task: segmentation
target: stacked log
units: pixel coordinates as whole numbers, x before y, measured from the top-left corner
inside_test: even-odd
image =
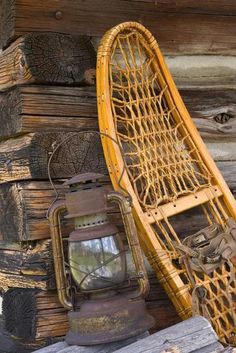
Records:
[[[141,22],[149,28],[157,38],[185,102],[198,128],[224,176],[232,189],[236,189],[235,166],[236,107],[235,102],[236,94],[235,69],[236,57],[235,25],[236,5],[233,1],[205,1],[203,5],[195,1],[180,0],[177,4],[167,0],[108,0],[72,1],[0,0],[0,67],[0,208],[2,212],[0,219],[0,285],[3,295],[4,325],[10,335],[18,339],[11,352],[29,351],[33,347],[45,344],[65,334],[67,330],[66,312],[58,302],[56,293],[47,210],[55,198],[55,186],[58,191],[58,197],[64,197],[64,180],[78,173],[93,171],[108,175],[98,134],[91,132],[98,130],[95,86],[94,86],[97,43],[106,30],[122,21],[133,20]],[[151,292],[147,302],[148,308],[156,319],[155,331],[164,328],[179,320],[172,305],[151,273]],[[189,217],[179,221],[179,231],[195,231],[195,224]],[[71,230],[71,224],[63,222],[64,241]],[[48,161],[54,150],[50,171],[54,186],[48,180]],[[111,218],[120,226],[120,216],[114,213]]]

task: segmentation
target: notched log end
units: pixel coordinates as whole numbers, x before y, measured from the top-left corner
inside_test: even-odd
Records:
[[[74,85],[85,83],[94,84],[94,79],[96,64],[96,54],[88,36],[77,36],[65,35],[57,33],[35,33],[33,34],[27,34],[24,38],[24,52],[27,66],[30,70],[31,74],[34,78],[35,82],[40,83],[52,83]]]

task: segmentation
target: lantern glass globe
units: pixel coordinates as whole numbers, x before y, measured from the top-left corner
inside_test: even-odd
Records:
[[[117,234],[95,239],[79,241],[70,241],[69,246],[69,263],[73,279],[82,292],[100,290],[115,287],[120,284],[123,283],[126,278],[127,274],[126,257],[123,243],[119,235]]]

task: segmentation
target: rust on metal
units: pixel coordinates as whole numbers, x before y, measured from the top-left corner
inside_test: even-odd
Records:
[[[69,242],[73,241],[80,241],[96,239],[102,238],[107,236],[114,235],[118,233],[118,230],[116,226],[110,223],[106,223],[98,227],[98,226],[84,228],[80,229],[77,229],[71,233],[68,240]]]
[[[137,335],[149,329],[154,324],[154,320],[146,311],[144,298],[149,290],[149,284],[136,229],[132,215],[130,201],[126,196],[116,192],[109,192],[97,181],[102,177],[102,174],[90,174],[76,176],[65,184],[71,187],[65,197],[65,201],[58,201],[50,210],[49,217],[52,240],[54,262],[55,266],[58,295],[63,306],[67,309],[74,309],[69,314],[70,330],[66,338],[68,344],[88,345],[116,341]],[[122,241],[119,237],[117,227],[109,222],[107,216],[108,204],[118,204],[124,225],[126,234],[136,270],[139,289],[122,295],[115,295],[117,288],[123,285],[123,276],[117,283],[111,280],[112,285],[100,287],[96,286],[84,289],[81,285],[85,278],[99,269],[99,264],[92,272],[85,273],[81,281],[74,274],[77,269],[72,267],[69,250],[69,259],[70,269],[73,285],[69,284],[67,278],[60,225],[60,218],[63,211],[68,210],[67,218],[74,218],[75,224],[75,230],[69,236],[69,248],[79,245],[73,243],[102,238],[110,236],[115,236]],[[70,297],[72,286],[77,288],[76,292],[81,294],[86,292],[89,300],[81,302],[79,309],[77,293],[73,299]],[[119,257],[124,255],[124,248],[120,244],[117,248]],[[115,277],[113,269],[110,273]],[[102,261],[101,266],[105,265]]]
[[[123,295],[117,295],[117,296],[84,303],[79,312],[69,312],[69,321],[71,329],[66,336],[67,343],[71,345],[88,345],[92,345],[106,343],[125,339],[142,333],[152,327],[154,323],[154,319],[147,313],[145,306],[145,302],[141,299],[131,301]]]

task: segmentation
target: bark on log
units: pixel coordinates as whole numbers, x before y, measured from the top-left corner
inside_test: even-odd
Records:
[[[96,55],[89,38],[85,36],[73,36],[54,33],[40,33],[38,34],[30,34],[18,39],[8,48],[0,54],[0,91],[2,91],[19,84],[42,83],[76,85],[83,83],[94,84],[96,61]]]
[[[49,157],[51,159],[50,168],[50,173],[52,178],[69,178],[77,174],[81,173],[94,171],[99,173],[106,174],[107,170],[99,135],[91,133],[64,133],[32,133],[16,138],[10,139],[4,142],[0,142],[0,183],[4,183],[10,181],[40,179],[46,180],[48,177],[48,167]],[[55,152],[52,157],[51,154],[54,150]]]
[[[110,0],[109,2],[105,0],[92,0],[88,2],[83,0],[71,1],[69,6],[67,0],[48,0],[47,2],[32,0],[2,0],[3,11],[1,23],[1,34],[0,45],[4,47],[16,38],[26,33],[43,31],[76,34],[83,34],[95,36],[100,36],[113,26],[124,21],[138,21],[147,26],[157,37],[162,50],[166,53],[203,53],[236,54],[236,44],[235,40],[236,30],[235,26],[236,6],[233,0],[223,2],[219,0],[212,2],[208,0],[201,4],[192,1],[181,0],[176,3],[169,1]]]
[[[47,86],[22,86],[14,89],[9,92],[0,95],[0,117],[1,125],[0,138],[4,138],[24,133],[33,132],[57,132],[76,131],[98,129],[97,120],[96,96],[94,86],[90,89],[86,88],[53,87]]]

